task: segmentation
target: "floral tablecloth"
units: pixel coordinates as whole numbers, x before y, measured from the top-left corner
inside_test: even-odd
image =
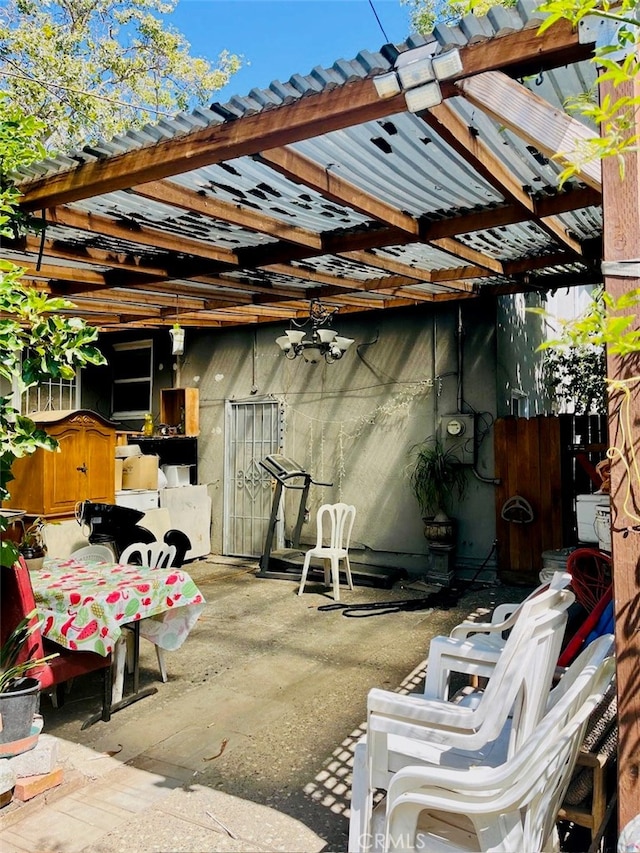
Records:
[[[70,558],[46,560],[43,569],[30,573],[37,609],[43,621],[42,629],[45,636],[68,649],[92,651],[104,656],[112,652],[124,624],[140,620],[140,634],[166,650],[175,650],[181,646],[204,608],[205,600],[188,573],[179,568],[162,569],[123,565],[101,561],[87,562]]]

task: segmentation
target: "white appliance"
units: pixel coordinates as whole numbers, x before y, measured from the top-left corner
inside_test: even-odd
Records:
[[[610,507],[610,497],[601,493],[592,494],[578,495],[576,501],[576,507],[578,538],[579,542],[586,543],[598,543],[598,536],[595,525],[596,515],[596,511],[598,507]]]
[[[115,503],[120,506],[127,507],[145,512],[148,510],[158,508],[159,504],[159,490],[126,489],[115,492]]]

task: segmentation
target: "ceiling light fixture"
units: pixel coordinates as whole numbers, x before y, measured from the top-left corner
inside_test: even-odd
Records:
[[[340,359],[355,340],[338,335],[336,331],[330,328],[322,328],[337,313],[338,308],[327,308],[319,300],[315,299],[310,302],[309,317],[301,322],[291,321],[293,326],[310,326],[309,337],[305,337],[307,333],[304,329],[294,328],[287,330],[284,335],[276,338],[276,343],[284,353],[286,358],[292,360],[301,355],[307,363],[317,363],[323,358],[329,364]]]

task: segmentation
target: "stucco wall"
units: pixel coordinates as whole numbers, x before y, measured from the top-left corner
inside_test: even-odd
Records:
[[[225,406],[227,400],[271,395],[285,406],[284,452],[321,480],[334,481],[333,489],[312,489],[310,504],[312,520],[319,503],[341,499],[356,504],[358,513],[353,539],[376,554],[386,553],[391,561],[416,567],[427,552],[419,510],[409,489],[406,473],[408,448],[433,433],[441,415],[456,412],[459,393],[464,394],[463,411],[481,411],[480,424],[488,432],[479,452],[478,473],[490,477],[493,470],[491,422],[495,413],[495,356],[493,308],[474,302],[463,306],[463,361],[462,390],[458,382],[458,307],[453,303],[368,315],[339,315],[332,325],[357,342],[340,362],[330,365],[287,360],[273,342],[287,323],[245,329],[188,331],[181,383],[200,387],[199,480],[209,485],[213,503],[212,551],[220,553],[222,548]],[[469,566],[480,565],[490,551],[495,531],[493,488],[469,472],[469,489],[463,504],[454,511],[460,522],[458,559]],[[311,540],[314,522],[305,526],[303,538]]]

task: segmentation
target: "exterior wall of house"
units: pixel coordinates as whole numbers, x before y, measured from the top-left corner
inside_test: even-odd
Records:
[[[409,447],[434,433],[442,415],[463,411],[479,411],[480,433],[487,434],[478,451],[478,473],[490,479],[493,469],[493,438],[490,426],[496,413],[494,310],[475,301],[462,305],[462,375],[458,370],[458,306],[450,303],[368,315],[339,315],[331,325],[341,334],[357,340],[342,360],[331,365],[305,363],[303,359],[287,360],[274,342],[287,323],[241,329],[188,330],[181,384],[200,387],[199,481],[209,484],[213,504],[212,551],[222,553],[225,434],[225,401],[263,397],[277,399],[285,408],[284,454],[312,473],[315,479],[334,482],[333,488],[312,488],[309,501],[311,520],[321,502],[341,500],[358,506],[354,540],[372,562],[405,566],[417,574],[424,574],[427,550],[419,511],[408,484],[406,472]],[[469,468],[469,488],[463,504],[452,513],[459,519],[458,563],[471,567],[480,566],[491,550],[495,530],[493,486],[475,477]],[[303,531],[303,541],[311,541],[315,535],[313,520]],[[287,519],[288,533],[296,518]]]
[[[302,543],[315,542],[315,513],[320,503],[343,500],[358,507],[351,547],[360,550],[359,558],[372,564],[403,567],[416,576],[426,573],[428,555],[419,508],[409,488],[407,469],[411,446],[436,433],[443,415],[476,412],[477,455],[476,476],[469,465],[467,495],[450,513],[459,520],[457,564],[467,574],[486,563],[482,577],[491,577],[496,555],[491,553],[495,534],[493,432],[491,426],[497,412],[495,308],[491,301],[472,300],[459,303],[449,302],[368,314],[338,314],[331,326],[356,341],[340,362],[308,364],[302,359],[287,360],[274,341],[288,327],[286,322],[242,328],[187,329],[185,353],[180,366],[180,385],[200,388],[200,433],[198,441],[198,480],[207,484],[212,500],[212,553],[221,553],[224,505],[225,415],[227,400],[276,399],[284,408],[284,446],[280,449],[319,480],[333,482],[333,488],[312,487],[309,502],[311,523],[303,525]],[[106,336],[99,344],[108,359],[113,342],[154,337],[154,417],[159,413],[159,389],[172,386],[175,373],[167,331]],[[83,371],[83,405],[109,416],[110,394],[105,368]],[[295,522],[295,510],[286,519],[287,535]],[[123,422],[123,429],[140,429],[141,422]]]
[[[544,300],[536,293],[523,293],[498,298],[496,322],[497,365],[496,370],[498,417],[516,414],[527,417],[554,413],[556,400],[550,396],[543,380],[542,355],[536,352],[537,347],[544,341],[557,336],[560,326],[558,319],[572,319],[584,311],[590,301],[594,286],[587,285],[563,290],[549,296]],[[527,310],[527,308],[544,308],[549,316],[544,318]]]

